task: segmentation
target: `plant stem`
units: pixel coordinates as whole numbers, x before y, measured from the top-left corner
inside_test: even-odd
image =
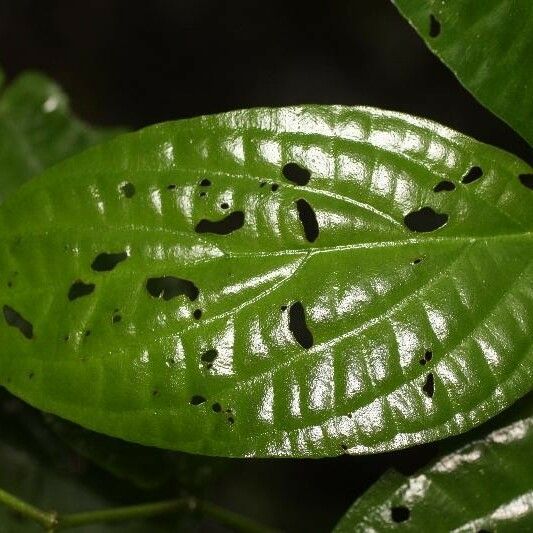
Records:
[[[258,523],[248,518],[206,501],[197,501],[197,507],[200,512],[211,518],[220,524],[224,525],[236,531],[244,533],[276,533],[276,530]]]
[[[58,518],[56,529],[62,529],[97,523],[105,522],[109,523],[130,520],[138,518],[147,518],[175,512],[183,509],[190,510],[191,500],[186,498],[122,507],[85,512],[61,515]]]
[[[189,512],[198,512],[205,515],[222,524],[242,533],[275,533],[275,530],[212,503],[198,500],[194,498],[185,498],[107,509],[61,515],[53,511],[48,512],[35,507],[12,495],[0,489],[0,502],[19,514],[39,524],[48,532],[53,532],[62,529],[105,522],[110,523],[157,516],[174,513],[181,510]]]
[[[47,530],[53,530],[57,525],[57,514],[54,512],[47,512],[31,505],[5,491],[0,488],[0,503],[2,503],[20,515],[32,520],[40,525]]]

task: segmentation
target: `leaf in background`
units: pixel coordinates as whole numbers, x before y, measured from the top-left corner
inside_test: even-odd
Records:
[[[117,134],[118,130],[101,130],[92,128],[72,116],[68,103],[68,99],[59,86],[41,74],[28,72],[18,77],[11,85],[4,89],[0,97],[0,203],[26,180],[42,172],[48,167],[93,145]],[[0,86],[2,77],[0,73]]]
[[[138,487],[148,489],[154,489],[168,482],[172,474],[164,450],[148,449],[144,447],[95,433],[63,420],[56,417],[48,416],[45,418],[53,432],[60,437],[63,442],[82,456],[87,458],[99,466],[119,477],[128,480]]]
[[[146,493],[139,493],[126,484],[117,481],[104,473],[93,468],[60,442],[43,422],[41,414],[0,389],[0,486],[31,503],[48,510],[55,509],[64,512],[80,512],[137,502],[142,498],[146,498]],[[170,518],[169,522],[154,521],[138,523],[129,522],[112,526],[101,524],[75,529],[81,533],[128,533],[175,531],[177,521],[193,519],[179,515]],[[0,504],[0,532],[5,533],[26,533],[43,531],[40,526],[20,517]]]
[[[0,457],[2,464],[0,471],[0,483],[3,489],[7,488],[15,494],[47,509],[57,507],[75,512],[98,509],[109,507],[109,502],[95,491],[88,488],[71,477],[60,475],[55,471],[36,464],[33,457],[18,449],[9,447],[0,441]],[[83,527],[76,530],[82,533],[140,533],[148,531],[175,531],[175,527],[165,528],[152,522],[134,523],[128,523],[111,526],[103,524]],[[0,531],[11,533],[17,533],[42,532],[42,528],[18,516],[4,506],[0,506]]]
[[[103,433],[146,444],[205,454],[232,456],[318,456],[390,450],[462,432],[491,417],[532,388],[533,234],[532,192],[527,184],[533,170],[515,157],[426,120],[374,109],[315,106],[243,111],[164,124],[114,139],[57,166],[23,188],[0,208],[0,300],[5,318],[0,326],[0,380],[10,391],[36,406]]]
[[[74,478],[60,475],[55,471],[36,464],[33,457],[18,449],[7,447],[0,441],[0,457],[2,464],[0,471],[0,483],[3,489],[8,488],[12,493],[46,509],[54,509],[58,508],[63,511],[76,512],[106,508],[112,504],[97,492],[80,483]],[[75,532],[84,533],[120,533],[171,532],[176,531],[176,525],[183,517],[173,517],[173,524],[159,521],[132,521],[111,525],[101,524],[77,528]],[[25,520],[3,506],[0,506],[0,531],[8,533],[17,533],[42,532],[42,527]]]
[[[204,488],[215,470],[220,470],[220,465],[207,458],[166,451],[155,448],[149,448],[90,431],[59,418],[48,415],[46,419],[53,432],[60,437],[63,442],[82,456],[117,477],[129,481],[141,489],[152,490],[175,482],[180,489],[198,490]]]
[[[533,2],[529,0],[392,0],[402,14],[416,30],[430,48],[453,72],[464,86],[485,106],[509,124],[533,146]]]
[[[424,531],[430,528],[434,531],[530,531],[533,527],[533,396],[531,394],[522,401],[523,418],[510,421],[494,430],[482,439],[468,444],[441,458],[434,464],[409,477],[404,476],[394,471],[389,472],[353,505],[335,528],[334,533],[377,531]]]

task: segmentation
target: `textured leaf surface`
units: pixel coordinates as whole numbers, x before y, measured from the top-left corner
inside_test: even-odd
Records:
[[[511,422],[491,432],[484,438],[467,445],[441,458],[437,462],[413,476],[407,477],[393,471],[387,474],[370,489],[347,513],[336,527],[335,533],[381,531],[423,531],[427,530],[464,532],[479,531],[530,531],[533,526],[533,394],[523,400],[523,418]]]
[[[57,85],[43,75],[29,72],[23,74],[4,90],[0,97],[0,167],[1,171],[0,202],[20,186],[23,182],[40,173],[50,166],[90,146],[113,136],[117,132],[112,130],[98,130],[89,127],[73,117],[69,108],[67,97]],[[0,73],[0,89],[2,79]]]
[[[403,115],[364,108],[306,107],[244,111],[165,124],[113,139],[59,165],[23,188],[0,209],[0,298],[5,318],[0,327],[0,380],[9,390],[35,405],[93,429],[141,443],[201,453],[235,456],[316,456],[372,452],[402,447],[463,431],[488,418],[532,388],[532,192],[523,178],[533,171],[516,158],[433,123]],[[433,190],[444,179],[455,190]]]
[[[462,84],[484,105],[508,123],[533,146],[533,2],[529,0],[392,0],[426,42],[430,49],[452,70]]]

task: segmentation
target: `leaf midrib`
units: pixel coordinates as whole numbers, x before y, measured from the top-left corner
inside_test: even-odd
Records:
[[[483,404],[495,395],[495,391],[490,397],[481,399],[472,407],[472,409],[478,407]],[[526,267],[521,272],[513,281],[512,286],[516,285],[523,274],[531,264],[531,260]],[[491,309],[490,312],[494,311],[493,310],[506,295],[511,291],[508,288],[502,295]],[[424,431],[430,431],[448,424],[450,420],[447,421],[428,428]],[[152,408],[136,408],[129,410],[132,413],[137,413],[144,412]],[[306,425],[298,428],[299,431],[314,426],[314,424],[310,425]],[[524,357],[520,360],[523,361],[528,355],[531,350],[527,351],[527,348]],[[264,434],[271,433],[271,428],[261,433]],[[507,382],[511,377],[512,373],[506,377],[504,381]],[[419,374],[409,381],[412,381],[424,374]],[[124,409],[119,411],[113,411],[116,413],[123,413]],[[390,394],[396,390],[398,387],[387,393]],[[269,372],[263,372],[259,375],[263,375]],[[246,382],[255,381],[255,379],[251,379]],[[36,360],[42,363],[41,358]],[[364,407],[370,404],[366,404],[360,407]],[[388,441],[383,441],[382,444],[386,443]],[[286,365],[277,365],[281,367]],[[256,378],[260,376],[255,376],[252,378]],[[241,386],[242,382],[237,385]],[[91,411],[94,410],[91,406]],[[487,313],[487,315],[491,313]]]
[[[428,236],[417,238],[402,239],[387,241],[371,241],[349,244],[326,246],[322,247],[310,246],[299,248],[277,250],[262,252],[261,251],[232,253],[219,248],[224,255],[213,257],[207,260],[220,259],[224,257],[234,258],[247,257],[263,257],[289,255],[326,253],[356,249],[391,248],[424,244],[436,246],[440,243],[469,243],[512,240],[527,240],[533,238],[533,231],[520,231],[520,232],[486,235]],[[60,232],[73,235],[88,233],[92,237],[95,232],[101,232],[104,228],[108,234],[112,232],[119,233],[143,232],[148,233],[159,233],[178,236],[182,235],[190,239],[191,235],[182,230],[174,230],[168,227],[146,226],[112,226],[108,224],[93,226],[84,225],[79,227],[57,226],[52,229],[44,231],[17,231],[12,240],[17,239],[21,236],[34,237],[43,237]],[[220,246],[220,242],[211,242],[207,239],[198,238],[200,244]]]

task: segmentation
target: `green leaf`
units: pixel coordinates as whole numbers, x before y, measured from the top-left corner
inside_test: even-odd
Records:
[[[42,75],[30,72],[20,76],[0,99],[0,128],[4,150],[0,154],[0,165],[2,176],[0,184],[0,201],[6,197],[31,177],[33,170],[41,172],[45,165],[53,164],[86,148],[98,141],[111,138],[117,130],[100,131],[90,128],[71,116],[66,96],[57,85]],[[51,426],[65,441],[69,441],[74,449],[86,456],[91,456],[103,468],[117,475],[126,476],[138,486],[149,488],[168,480],[171,471],[158,454],[144,449],[142,453],[133,445],[96,434],[55,418],[51,422]],[[33,416],[32,422],[38,427],[43,424]],[[0,69],[0,88],[3,81],[3,73]],[[13,136],[15,130],[19,135]]]
[[[460,433],[491,417],[532,388],[533,234],[532,190],[527,186],[532,169],[517,158],[428,121],[375,109],[315,106],[243,111],[164,124],[113,139],[55,167],[22,188],[0,208],[0,300],[5,318],[0,325],[0,380],[9,390],[32,404],[94,430],[145,444],[205,454],[232,456],[319,456],[389,450]]]
[[[118,130],[102,130],[91,128],[72,116],[66,95],[56,84],[41,74],[29,72],[23,74],[4,90],[0,98],[0,166],[1,172],[0,203],[24,182],[33,176],[42,172],[50,166],[94,144],[110,138],[116,134]]]
[[[435,531],[530,531],[533,527],[533,458],[531,452],[533,448],[533,394],[523,400],[523,418],[511,421],[478,440],[466,445],[443,457],[414,475],[406,477],[394,471],[389,472],[353,505],[335,528],[335,533],[374,531],[424,531],[430,528]]]
[[[453,72],[464,86],[485,106],[509,124],[533,146],[533,81],[532,70],[533,44],[533,3],[529,0],[392,0],[402,14],[416,30],[430,48]]]
[[[99,141],[110,138],[118,133],[117,129],[99,130],[88,127],[71,116],[66,96],[56,84],[39,74],[25,73],[13,84],[4,97],[6,113],[0,120],[5,122],[6,116],[11,115],[16,124],[20,124],[28,147],[29,159],[24,157],[24,153],[16,150],[9,154],[9,158],[0,158],[1,175],[10,177],[0,182],[0,199],[4,198],[29,178],[32,157],[39,161],[39,166],[55,163]],[[50,428],[71,448],[79,454],[115,476],[126,480],[143,489],[153,489],[162,485],[178,483],[179,487],[198,490],[203,487],[215,471],[220,471],[222,465],[182,454],[166,453],[156,449],[143,447],[89,431],[55,417],[46,417]],[[30,422],[41,435],[46,431],[40,418],[34,412]],[[57,99],[58,104],[54,114],[46,105],[50,98]],[[55,142],[54,137],[59,135],[61,143]],[[3,78],[0,70],[0,87]],[[13,419],[7,423],[13,426]],[[28,417],[27,411],[23,416]]]

